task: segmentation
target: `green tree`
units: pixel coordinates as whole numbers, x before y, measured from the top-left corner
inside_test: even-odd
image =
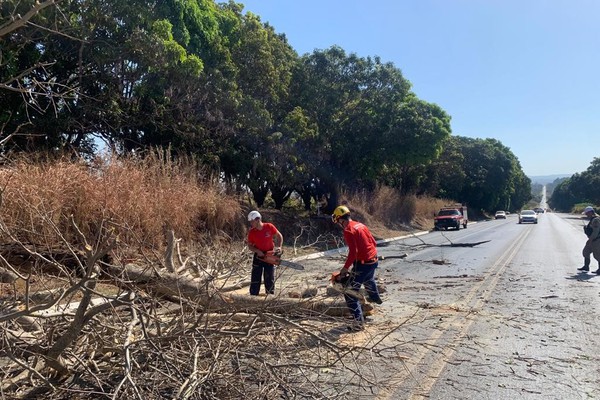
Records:
[[[576,173],[556,186],[549,201],[550,206],[558,210],[567,212],[571,210],[576,204],[581,203],[600,204],[600,158],[594,158],[587,169],[580,173]]]
[[[576,174],[572,177],[568,178],[557,184],[555,188],[551,197],[548,202],[551,207],[552,208],[558,211],[569,212],[578,201],[578,197],[572,193],[570,188],[571,180]]]
[[[67,117],[69,104],[78,99],[82,99],[79,81],[80,64],[76,58],[61,54],[77,47],[82,42],[68,13],[68,2],[50,1],[19,1],[7,0],[0,2],[0,13],[3,17],[0,27],[0,40],[2,44],[0,51],[0,142],[4,144],[3,150],[54,150],[61,147],[74,145],[87,146],[76,133],[65,133],[63,129],[76,123]],[[58,8],[63,2],[66,8]],[[62,50],[57,52],[57,46],[61,46]],[[66,57],[70,62],[64,62]]]
[[[426,166],[438,159],[441,153],[444,144],[450,136],[451,131],[450,124],[450,118],[439,106],[422,101],[411,95],[407,100],[401,104],[396,115],[396,120],[389,132],[384,133],[384,142],[382,148],[382,152],[385,163],[391,170],[396,172],[393,176],[395,181],[394,185],[404,193],[417,192],[426,178]]]
[[[513,191],[511,195],[509,207],[508,205],[507,210],[512,211],[516,211],[522,208],[531,198],[531,180],[525,174],[522,170],[519,163],[518,167],[513,169]]]
[[[407,182],[409,173],[434,160],[440,153],[443,141],[450,135],[450,117],[438,106],[421,101],[410,90],[410,84],[393,64],[381,62],[380,58],[361,58],[354,54],[347,55],[341,48],[335,46],[329,49],[315,52],[302,58],[301,68],[295,75],[293,87],[294,97],[298,103],[318,125],[320,138],[325,152],[322,165],[327,166],[316,172],[314,181],[326,186],[325,190],[330,196],[329,204],[336,204],[337,191],[343,186],[351,189],[375,187],[379,182],[394,183],[399,187]],[[415,190],[417,183],[405,185],[406,191]]]
[[[346,146],[343,142],[350,137],[340,130],[340,121],[344,117],[343,110],[350,106],[351,101],[357,102],[360,86],[355,73],[361,60],[355,55],[347,56],[342,48],[335,46],[325,50],[317,50],[301,57],[299,65],[294,71],[290,91],[290,101],[297,107],[301,108],[304,112],[318,127],[318,136],[317,143],[321,144],[318,150],[322,157],[319,163],[313,166],[313,177],[304,185],[303,194],[306,205],[309,192],[315,197],[325,195],[328,199],[329,209],[337,204],[340,187],[340,182],[352,182],[352,172],[344,169],[340,162],[340,156],[335,154]]]
[[[490,212],[499,209],[515,209],[521,207],[531,196],[531,182],[524,174],[518,161],[510,149],[494,139],[475,139],[458,136],[454,138],[456,142],[456,150],[463,156],[462,170],[464,174],[464,179],[457,200],[465,203],[474,208]],[[449,181],[440,184],[440,192],[447,193],[456,193],[456,182]]]
[[[465,162],[460,140],[456,136],[451,136],[443,143],[443,150],[438,158],[433,162],[426,166],[424,174],[425,178],[420,186],[421,190],[420,194],[427,194],[446,199],[453,199],[461,202],[462,192],[466,179],[466,174],[463,167]]]
[[[288,198],[295,184],[282,179],[281,171],[292,171],[294,158],[289,151],[290,144],[285,142],[293,138],[295,134],[281,130],[293,109],[288,100],[292,72],[298,60],[298,56],[282,35],[278,35],[271,26],[262,23],[258,17],[250,13],[242,15],[236,5],[230,3],[226,8],[239,17],[241,22],[235,33],[229,39],[236,86],[239,95],[235,116],[231,117],[235,127],[234,132],[226,146],[222,146],[221,166],[230,180],[235,179],[252,190],[256,202],[261,205],[270,188],[275,193],[277,207],[281,207],[283,201]]]

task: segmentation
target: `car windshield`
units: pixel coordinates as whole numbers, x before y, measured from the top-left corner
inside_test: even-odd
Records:
[[[461,213],[457,210],[440,210],[440,211],[438,215],[441,216],[445,216],[458,215]]]
[[[521,212],[521,215],[535,215],[535,212],[532,210],[525,210]]]

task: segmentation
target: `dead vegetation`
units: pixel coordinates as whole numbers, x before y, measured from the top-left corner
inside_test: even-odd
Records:
[[[345,307],[340,298],[325,295],[290,297],[283,293],[276,296],[252,298],[238,292],[248,284],[249,255],[242,244],[244,216],[239,202],[206,179],[199,180],[191,167],[160,157],[143,160],[97,160],[93,165],[63,161],[48,162],[17,160],[0,173],[2,196],[0,224],[0,268],[2,304],[0,310],[0,398],[76,399],[81,398],[194,399],[351,398],[359,391],[371,392],[381,384],[362,367],[371,359],[386,332],[361,332],[360,341],[343,340],[343,333],[331,328],[342,323]],[[288,239],[290,252],[340,246],[339,233],[318,229],[321,221],[308,219]]]
[[[202,269],[183,270],[178,260],[173,271],[156,264],[144,266],[129,264],[117,266],[101,261],[117,244],[107,224],[100,229],[101,235],[90,243],[82,236],[82,253],[64,243],[76,256],[79,269],[74,269],[53,259],[42,251],[29,251],[30,263],[36,267],[25,274],[7,261],[3,265],[15,280],[25,284],[24,292],[16,290],[4,299],[0,321],[2,340],[0,362],[2,378],[1,393],[10,398],[130,398],[217,399],[252,398],[344,398],[346,383],[338,376],[347,374],[340,365],[359,363],[361,349],[354,346],[337,343],[336,336],[328,332],[332,318],[340,315],[346,307],[331,299],[252,298],[230,294],[228,288],[237,285],[243,278],[233,264],[242,262],[239,250],[222,248],[212,261],[196,256],[190,264],[202,263]],[[314,383],[323,369],[340,370],[326,390]],[[43,284],[31,285],[32,277],[52,284],[46,291]],[[6,227],[1,225],[2,233],[7,234]],[[366,385],[360,378],[355,384]],[[104,289],[108,286],[115,288],[112,292]]]

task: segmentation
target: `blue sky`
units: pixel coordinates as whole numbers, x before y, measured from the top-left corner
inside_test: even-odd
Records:
[[[252,12],[286,36],[291,46],[301,55],[337,44],[346,51],[362,57],[379,56],[383,62],[392,62],[413,85],[412,89],[420,99],[440,105],[452,118],[452,134],[477,138],[495,138],[509,148],[519,160],[524,171],[529,176],[567,174],[585,171],[594,157],[600,157],[600,1],[592,0],[248,0],[237,0],[245,5],[244,12]]]

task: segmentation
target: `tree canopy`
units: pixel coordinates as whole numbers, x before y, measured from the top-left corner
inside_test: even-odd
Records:
[[[407,193],[447,197],[485,210],[517,208],[529,199],[529,183],[512,151],[495,140],[470,139],[452,136],[450,117],[441,107],[418,98],[398,67],[375,56],[360,56],[335,46],[298,56],[285,37],[252,13],[244,13],[243,5],[235,2],[217,3],[212,0],[49,0],[40,2],[8,0],[0,3],[3,21],[0,25],[1,52],[0,65],[0,137],[3,153],[42,151],[92,156],[103,144],[118,154],[139,153],[154,147],[168,148],[174,156],[193,156],[201,166],[235,187],[249,189],[259,207],[270,194],[279,209],[294,192],[299,194],[309,209],[311,200],[325,195],[334,206],[342,189],[363,190],[385,184]]]
[[[592,161],[587,169],[580,173],[576,173],[569,178],[555,181],[556,185],[549,200],[549,205],[559,211],[570,212],[577,204],[584,203],[595,206],[600,205],[600,158],[595,157]]]

